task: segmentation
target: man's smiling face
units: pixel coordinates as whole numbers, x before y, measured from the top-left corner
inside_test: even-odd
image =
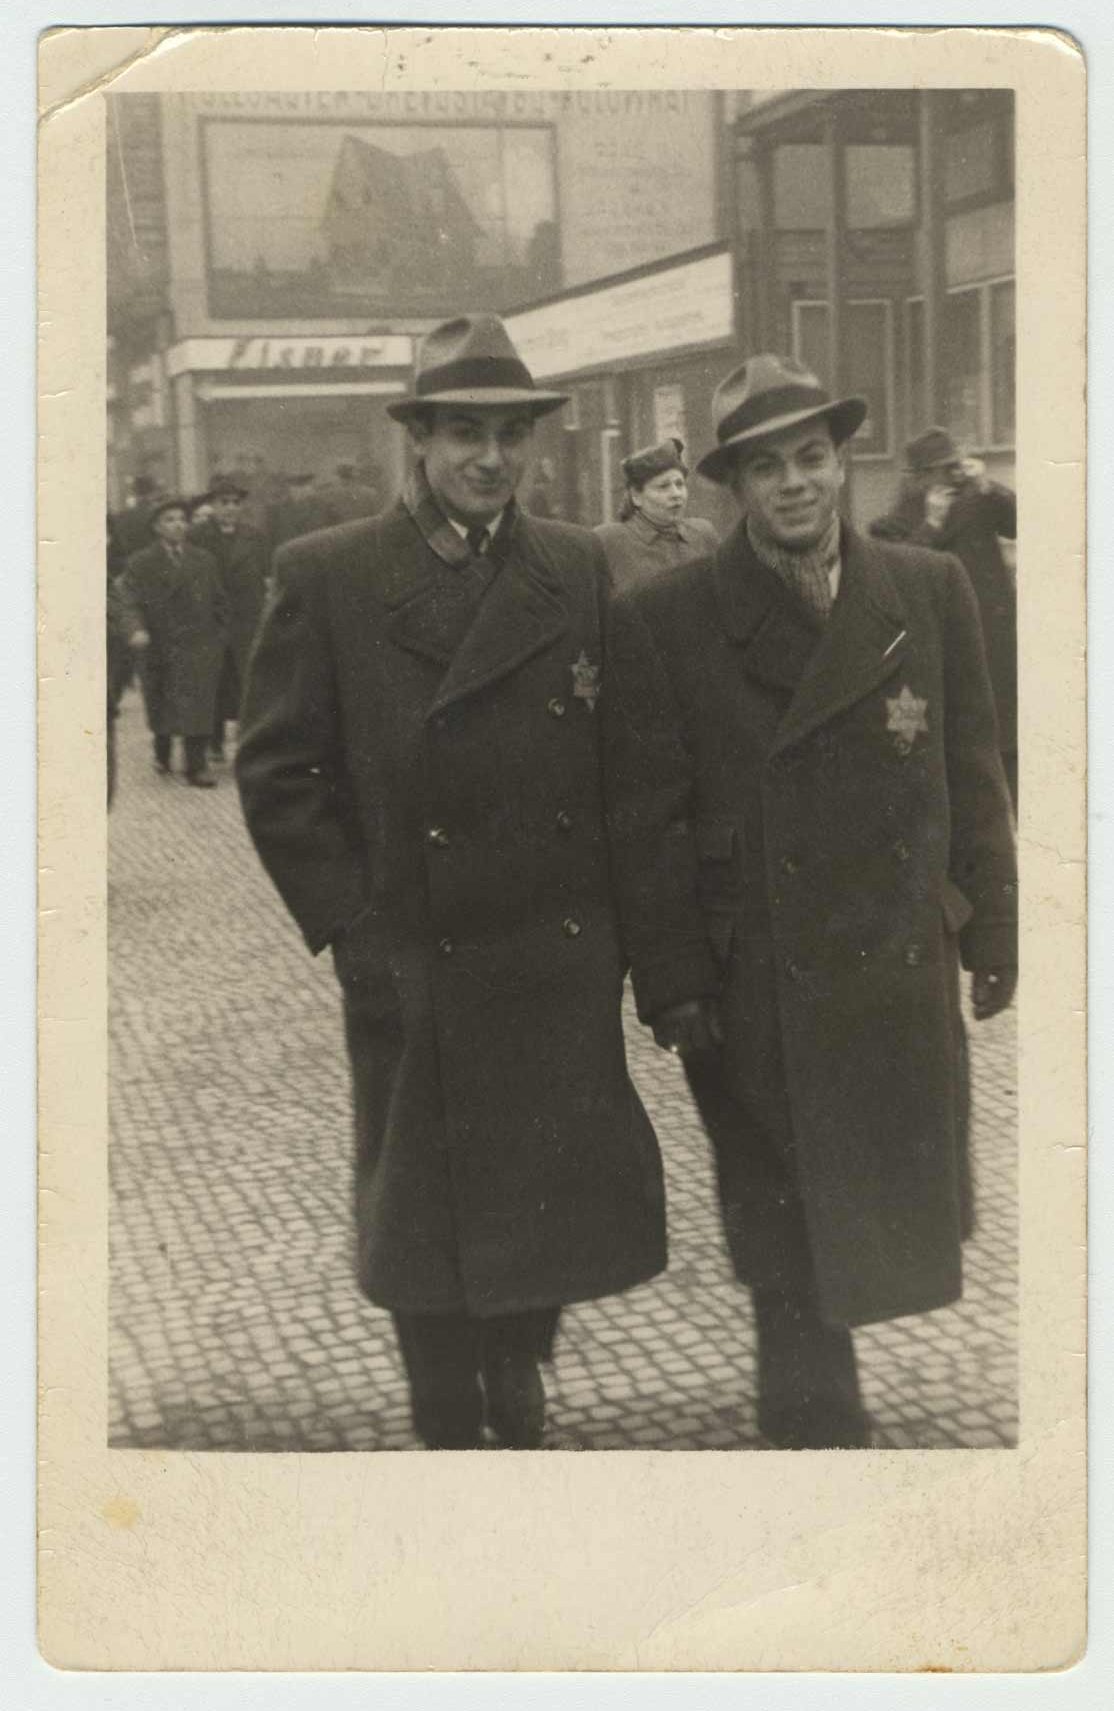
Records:
[[[447,515],[465,526],[482,525],[494,518],[507,504],[523,478],[530,459],[534,432],[534,414],[517,406],[434,406],[429,420],[419,419],[412,424],[411,435],[424,464],[429,487]]]

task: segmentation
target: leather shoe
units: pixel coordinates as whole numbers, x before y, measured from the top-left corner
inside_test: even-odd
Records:
[[[187,774],[187,783],[193,787],[207,789],[216,788],[217,782],[206,770]]]
[[[768,1442],[778,1449],[869,1449],[874,1446],[870,1417],[863,1410],[851,1410],[834,1402],[828,1404],[816,1400],[804,1405],[758,1405],[758,1430]]]
[[[545,1392],[535,1359],[529,1355],[520,1353],[512,1355],[501,1354],[484,1360],[483,1375],[488,1426],[505,1447],[515,1449],[536,1449],[541,1447],[545,1424]]]

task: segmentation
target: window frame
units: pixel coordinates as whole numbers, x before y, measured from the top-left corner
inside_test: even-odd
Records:
[[[979,303],[979,334],[980,380],[978,392],[978,440],[969,448],[973,453],[1008,454],[1016,452],[1016,408],[1013,440],[998,440],[993,437],[994,409],[992,363],[991,306],[994,289],[1005,285],[1014,286],[1016,303],[1016,273],[1004,273],[981,280],[949,286],[945,294],[949,297],[975,293]],[[926,424],[911,421],[912,389],[909,382],[912,371],[912,305],[925,303],[923,292],[905,296],[902,315],[903,353],[905,384],[904,414],[907,438],[919,433]],[[1016,387],[1016,359],[1013,376]]]
[[[877,449],[865,450],[856,447],[853,438],[848,444],[848,451],[856,462],[892,462],[897,444],[894,301],[891,297],[873,296],[848,298],[847,307],[882,307],[884,314],[884,363],[887,434],[884,446]],[[801,361],[800,310],[820,308],[828,312],[830,329],[830,304],[828,298],[795,298],[790,300],[790,326],[792,354]]]

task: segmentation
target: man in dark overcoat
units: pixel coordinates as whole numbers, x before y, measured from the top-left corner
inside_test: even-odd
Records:
[[[148,721],[153,736],[156,771],[169,775],[173,736],[183,737],[187,783],[200,788],[212,788],[216,782],[207,766],[207,746],[212,732],[220,668],[227,641],[227,604],[218,567],[210,553],[188,541],[188,504],[183,498],[164,498],[150,516],[154,543],[131,555],[117,585],[129,645],[141,659],[141,678]]]
[[[265,537],[240,514],[247,491],[230,477],[218,476],[204,497],[211,506],[211,516],[191,530],[190,540],[210,553],[218,565],[228,607],[228,638],[217,691],[216,716],[210,747],[214,759],[224,759],[226,721],[238,719],[249,654],[264,606],[271,555]]]
[[[268,870],[313,953],[331,946],[344,998],[356,1117],[356,1204],[359,1280],[370,1300],[392,1311],[411,1388],[415,1428],[428,1447],[477,1448],[486,1424],[506,1447],[537,1447],[545,1420],[538,1358],[561,1304],[624,1291],[665,1265],[662,1174],[655,1137],[627,1075],[620,1012],[624,970],[609,888],[599,737],[606,597],[602,550],[587,529],[528,517],[515,505],[538,417],[566,400],[537,388],[496,316],[482,315],[447,322],[424,340],[413,395],[390,406],[409,431],[418,460],[406,496],[382,516],[342,524],[282,548],[245,695],[237,769],[247,824]]]
[[[715,1149],[726,1230],[738,1277],[752,1286],[759,1335],[759,1429],[779,1447],[860,1447],[871,1441],[857,1382],[851,1327],[941,1307],[961,1294],[961,1239],[970,1226],[966,1057],[958,984],[959,963],[972,972],[975,1016],[990,1016],[1010,1001],[1016,979],[1016,892],[1011,825],[975,601],[962,565],[944,554],[866,541],[839,518],[845,442],[866,415],[861,399],[831,400],[812,374],[790,359],[761,354],[733,372],[714,395],[718,442],[700,472],[730,487],[744,516],[714,556],[631,590],[615,603],[605,706],[615,868],[637,1003],[660,1043],[680,1053]]]
[[[1001,541],[1016,540],[1016,497],[1010,489],[989,479],[982,461],[964,455],[947,430],[933,426],[906,445],[906,479],[895,508],[870,524],[870,532],[880,539],[903,540],[953,554],[964,564],[976,595],[998,725],[998,743],[1015,812],[1018,804],[1017,621],[1015,577],[1002,552]]]

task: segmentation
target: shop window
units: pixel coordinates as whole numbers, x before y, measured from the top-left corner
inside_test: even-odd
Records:
[[[942,402],[938,413],[929,408],[925,369],[924,307],[922,298],[909,299],[905,306],[906,431],[911,437],[922,431],[931,415],[939,414],[940,424],[973,450],[1012,447],[1015,435],[1015,284],[1011,278],[948,291],[941,332]]]
[[[823,230],[827,225],[830,202],[827,150],[823,144],[794,144],[778,146],[773,156],[773,195],[775,224],[778,230]]]
[[[892,456],[893,384],[892,304],[887,300],[877,299],[848,302],[844,316],[844,359],[842,366],[846,391],[863,396],[868,402],[868,414],[852,445],[856,458]],[[792,305],[793,353],[828,385],[831,372],[830,334],[828,304],[820,301],[797,301]]]
[[[1015,330],[1015,285],[1012,279],[991,286],[989,296],[990,322],[991,435],[994,444],[1013,444],[1015,437],[1015,373],[1016,353]]]
[[[852,230],[871,230],[910,224],[915,218],[915,151],[910,145],[884,144],[848,145],[845,152],[847,220]]]

